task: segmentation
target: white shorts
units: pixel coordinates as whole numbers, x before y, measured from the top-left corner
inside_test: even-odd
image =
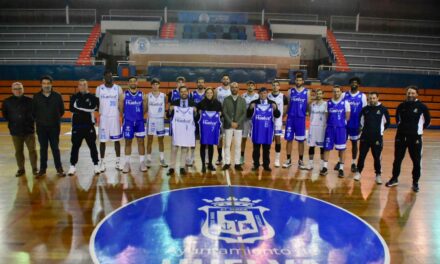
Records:
[[[251,137],[252,125],[252,120],[250,119],[246,119],[243,124],[243,129],[242,138],[249,138]]]
[[[275,131],[274,132],[274,136],[281,136],[283,135],[282,128],[283,123],[281,122],[283,122],[282,117],[280,117],[273,120],[275,121],[274,124]]]
[[[114,141],[118,141],[122,139],[122,134],[119,117],[108,117],[100,115],[99,132],[99,141],[101,142]]]
[[[324,140],[325,136],[325,127],[321,126],[312,126],[311,124],[309,131],[307,142],[310,147],[316,147],[314,146],[323,147]]]
[[[149,118],[147,121],[146,125],[147,127],[147,135],[152,135],[160,137],[163,137],[165,134],[164,118]]]

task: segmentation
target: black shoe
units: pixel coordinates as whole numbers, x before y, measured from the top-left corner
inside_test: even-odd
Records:
[[[322,176],[326,176],[328,173],[327,167],[326,169],[325,167],[321,169],[320,174]]]
[[[38,173],[38,169],[33,169],[33,172],[32,172],[35,177]]]
[[[241,165],[235,165],[234,168],[236,171],[243,171],[243,169]]]
[[[216,165],[222,165],[222,159],[218,159],[216,163]]]
[[[339,170],[340,162],[339,162],[335,165],[334,170],[337,171]]]
[[[357,173],[357,168],[355,164],[352,164],[351,167],[351,172],[355,173],[356,171]]]
[[[419,188],[418,183],[413,183],[412,188],[413,191],[417,193],[418,191],[419,193]]]
[[[222,170],[226,170],[230,169],[230,164],[225,164],[222,168]]]
[[[59,177],[65,177],[66,175],[63,169],[64,168],[58,168],[57,170],[57,174],[55,174]]]
[[[271,172],[272,170],[269,166],[265,166],[264,165],[263,170],[267,172]]]
[[[344,176],[344,171],[341,169],[339,169],[338,172],[338,176],[339,178],[343,178]]]
[[[186,171],[185,168],[180,168],[180,174],[182,175],[186,175]]]
[[[16,177],[20,177],[24,175],[25,174],[25,170],[23,169],[19,169],[15,175]]]
[[[207,166],[208,170],[212,171],[216,171],[216,169],[213,165],[213,164],[208,163],[208,164]]]
[[[175,173],[175,172],[174,168],[170,168],[167,173],[168,176],[176,174]]]
[[[202,173],[206,173],[206,167],[204,163],[202,166],[202,170],[201,171]]]
[[[391,178],[385,185],[386,187],[390,187],[397,186],[398,184],[398,180],[396,179]]]
[[[259,168],[260,167],[255,165],[252,167],[252,171],[257,171]]]
[[[37,175],[36,173],[36,178],[38,178],[42,177],[46,175],[46,170],[44,169],[40,169],[40,171],[38,171]]]

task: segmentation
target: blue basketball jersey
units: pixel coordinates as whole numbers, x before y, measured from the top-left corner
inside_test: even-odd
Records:
[[[191,96],[192,99],[195,104],[196,104],[200,103],[203,99],[205,95],[204,96],[204,92],[203,94],[199,94],[197,91],[193,91],[190,96]]]
[[[143,106],[143,94],[141,91],[137,91],[134,95],[129,90],[125,91],[124,106],[124,118],[125,120],[136,121],[143,120],[144,111]]]
[[[180,98],[180,93],[178,89],[173,89],[171,93],[171,102],[176,101],[174,100],[179,100]]]
[[[200,143],[202,144],[211,145],[218,145],[219,141],[220,133],[221,124],[222,125],[219,112],[211,111],[202,111],[199,122]]]
[[[352,128],[359,128],[360,124],[360,116],[363,106],[363,93],[359,92],[358,93],[353,95],[349,92],[345,92],[344,100],[346,100],[350,105],[351,112],[350,113],[350,118],[347,124],[347,127]]]
[[[327,109],[328,115],[327,122],[327,126],[338,127],[344,127],[346,126],[346,122],[345,118],[346,114],[345,102],[344,100],[340,100],[340,101],[335,103],[334,101],[330,99],[327,103]]]
[[[263,105],[261,104],[257,104],[254,109],[254,113],[252,119],[252,130],[251,134],[252,142],[256,144],[271,144],[273,140],[274,132],[274,122],[272,105],[268,104]]]
[[[296,88],[292,88],[291,87],[289,96],[290,100],[288,112],[289,117],[305,117],[306,115],[307,110],[308,94],[308,90],[304,88],[304,90],[300,92],[297,91]]]

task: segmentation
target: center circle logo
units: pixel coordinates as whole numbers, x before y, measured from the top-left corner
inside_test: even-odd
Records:
[[[236,186],[208,186],[175,190],[148,196],[132,202],[114,211],[99,223],[93,232],[90,243],[90,250],[94,263],[107,263],[210,264],[233,264],[246,263],[251,264],[338,263],[390,263],[388,247],[381,236],[368,224],[360,218],[337,206],[308,196],[278,190],[254,187]]]

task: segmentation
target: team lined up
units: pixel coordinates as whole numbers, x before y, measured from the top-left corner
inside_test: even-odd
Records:
[[[367,96],[359,91],[360,78],[353,78],[349,81],[351,89],[344,94],[340,86],[334,85],[331,100],[323,101],[323,91],[319,89],[312,91],[303,86],[304,80],[301,72],[296,75],[295,86],[288,90],[287,96],[280,92],[280,82],[274,81],[270,92],[264,87],[255,92],[255,82],[249,81],[246,94],[239,95],[238,83],[230,81],[228,74],[222,77],[222,85],[214,89],[205,87],[203,78],[197,79],[197,89],[190,94],[182,77],[177,78],[177,87],[167,95],[159,91],[160,82],[157,78],[151,81],[152,91],[145,94],[137,88],[137,77],[130,77],[126,91],[113,82],[112,72],[106,71],[104,75],[104,83],[96,88],[96,95],[89,94],[86,80],[80,80],[78,84],[79,92],[71,97],[69,110],[73,113],[72,122],[72,145],[69,174],[75,174],[79,149],[84,138],[90,148],[95,174],[107,170],[104,160],[107,141],[115,141],[116,167],[126,173],[131,170],[130,162],[132,141],[136,137],[141,171],[146,171],[152,165],[152,145],[154,136],[158,138],[160,163],[161,167],[168,167],[164,156],[165,117],[170,118],[171,149],[169,175],[175,174],[177,155],[180,149],[180,173],[185,175],[187,166],[193,166],[196,140],[200,139],[200,153],[203,172],[216,170],[213,164],[214,145],[217,146],[218,157],[216,165],[223,165],[223,171],[231,168],[231,146],[234,139],[234,170],[242,170],[247,139],[250,138],[253,144],[253,171],[260,168],[260,151],[263,150],[263,170],[270,171],[270,146],[275,140],[275,167],[281,167],[280,159],[283,119],[286,118],[284,138],[286,142],[286,160],[281,166],[286,169],[293,165],[291,153],[293,140],[298,141],[298,169],[313,170],[315,148],[319,146],[321,155],[320,174],[327,175],[329,150],[336,149],[339,154],[339,162],[335,167],[339,177],[344,177],[344,166],[346,143],[349,138],[352,143],[352,158],[351,171],[355,173],[354,180],[360,180],[367,152],[372,149],[377,184],[381,184],[381,153],[383,146],[383,133],[390,123],[388,111],[379,101],[379,93],[373,92]],[[429,125],[430,117],[428,108],[417,99],[417,88],[412,86],[407,88],[407,99],[398,107],[396,115],[398,127],[395,146],[395,161],[393,167],[393,176],[386,186],[397,186],[401,163],[407,147],[414,164],[413,177],[413,190],[418,191],[418,180],[420,176],[420,164],[423,129]],[[52,90],[50,77],[42,77],[42,91],[34,96],[31,108],[23,111],[31,111],[30,116],[37,122],[37,133],[40,144],[40,171],[36,170],[36,155],[31,156],[31,164],[36,175],[41,176],[45,174],[47,166],[47,149],[50,142],[59,176],[64,175],[58,149],[60,119],[64,112],[61,96]],[[11,130],[17,122],[23,122],[10,114],[14,108],[13,101],[23,96],[23,86],[19,83],[13,83],[14,96],[5,100],[3,112]],[[100,161],[97,152],[94,112],[99,111],[99,123]],[[24,159],[16,153],[19,170],[18,175],[24,173]],[[125,160],[121,161],[119,140],[125,139]],[[304,161],[305,140],[309,147],[309,161],[307,166]],[[12,130],[15,148],[20,152],[24,146],[20,145]],[[310,129],[306,137],[306,116],[310,116]],[[18,91],[21,87],[21,94],[14,93],[14,89]],[[147,135],[146,152],[144,139]],[[121,113],[123,122],[121,127],[120,120]]]

